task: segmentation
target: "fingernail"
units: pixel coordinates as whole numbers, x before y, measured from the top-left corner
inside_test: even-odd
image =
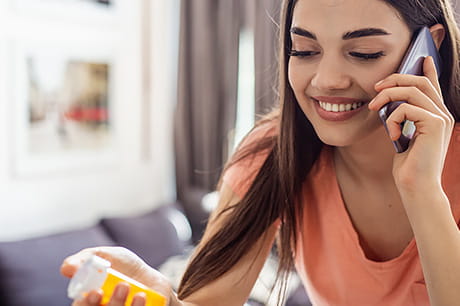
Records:
[[[116,286],[115,293],[114,293],[116,298],[120,300],[124,300],[127,297],[129,289],[128,285],[121,283],[120,284]]]
[[[380,85],[385,81],[383,80],[378,81],[375,85],[375,86],[379,86]]]
[[[70,258],[65,259],[65,261],[64,261],[66,264],[74,266],[78,266],[82,263],[81,259],[73,257],[68,257]]]
[[[374,99],[373,99],[369,102],[368,107],[372,107],[372,106],[374,103]]]
[[[132,306],[145,306],[145,300],[146,296],[145,293],[141,292],[135,295],[133,299]]]

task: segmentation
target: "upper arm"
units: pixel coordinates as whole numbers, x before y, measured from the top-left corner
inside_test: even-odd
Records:
[[[212,281],[186,298],[184,302],[187,302],[198,305],[242,305],[246,302],[270,251],[278,228],[274,223],[254,244],[246,254],[228,271],[218,278]],[[225,220],[229,215],[225,212],[220,214],[224,209],[239,202],[239,199],[229,186],[224,183],[220,191],[220,197],[218,206],[211,216],[202,240],[198,246],[197,251],[223,226]]]

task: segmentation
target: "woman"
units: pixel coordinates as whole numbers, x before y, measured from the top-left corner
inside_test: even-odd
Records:
[[[112,261],[115,267],[167,296],[171,305],[242,305],[246,300],[277,235],[280,260],[279,279],[284,283],[288,270],[295,266],[315,305],[429,305],[456,305],[460,299],[460,238],[458,227],[460,212],[460,175],[454,164],[460,154],[460,126],[455,124],[460,118],[458,31],[448,0],[405,1],[357,0],[287,0],[282,3],[280,51],[280,109],[264,120],[250,133],[227,166],[220,184],[220,203],[186,271],[176,297],[162,276],[125,249],[113,248],[88,249],[68,258],[62,266],[62,273],[70,277],[87,255],[95,253]],[[433,60],[428,57],[423,64],[424,77],[394,74],[413,36],[423,26],[428,26],[443,61],[442,72],[439,82]],[[392,141],[400,136],[400,123],[407,119],[415,122],[416,133],[407,151],[397,155],[376,112],[389,101],[408,101],[395,110],[386,122]],[[127,287],[121,283],[110,305],[123,305]],[[74,305],[98,305],[101,293],[94,292]],[[143,305],[143,297],[139,296],[132,305]]]

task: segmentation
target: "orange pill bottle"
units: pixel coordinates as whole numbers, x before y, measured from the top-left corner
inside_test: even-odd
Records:
[[[82,299],[92,290],[102,289],[103,295],[101,305],[106,305],[109,301],[115,288],[118,283],[123,282],[128,283],[130,287],[129,293],[125,305],[127,306],[131,305],[134,295],[140,292],[144,292],[146,296],[146,302],[145,306],[166,306],[166,298],[158,293],[135,280],[111,268],[110,262],[100,257],[93,255],[79,268],[70,281],[68,288],[68,297],[72,299]]]

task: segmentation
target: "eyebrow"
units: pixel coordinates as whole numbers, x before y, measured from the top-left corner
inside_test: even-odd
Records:
[[[370,36],[379,36],[388,35],[392,34],[382,29],[376,28],[363,28],[365,29],[354,30],[356,31],[346,32],[342,37],[342,39],[345,40]],[[297,27],[292,27],[290,31],[291,33],[305,37],[315,40],[317,40],[317,39],[316,35],[304,29]]]

